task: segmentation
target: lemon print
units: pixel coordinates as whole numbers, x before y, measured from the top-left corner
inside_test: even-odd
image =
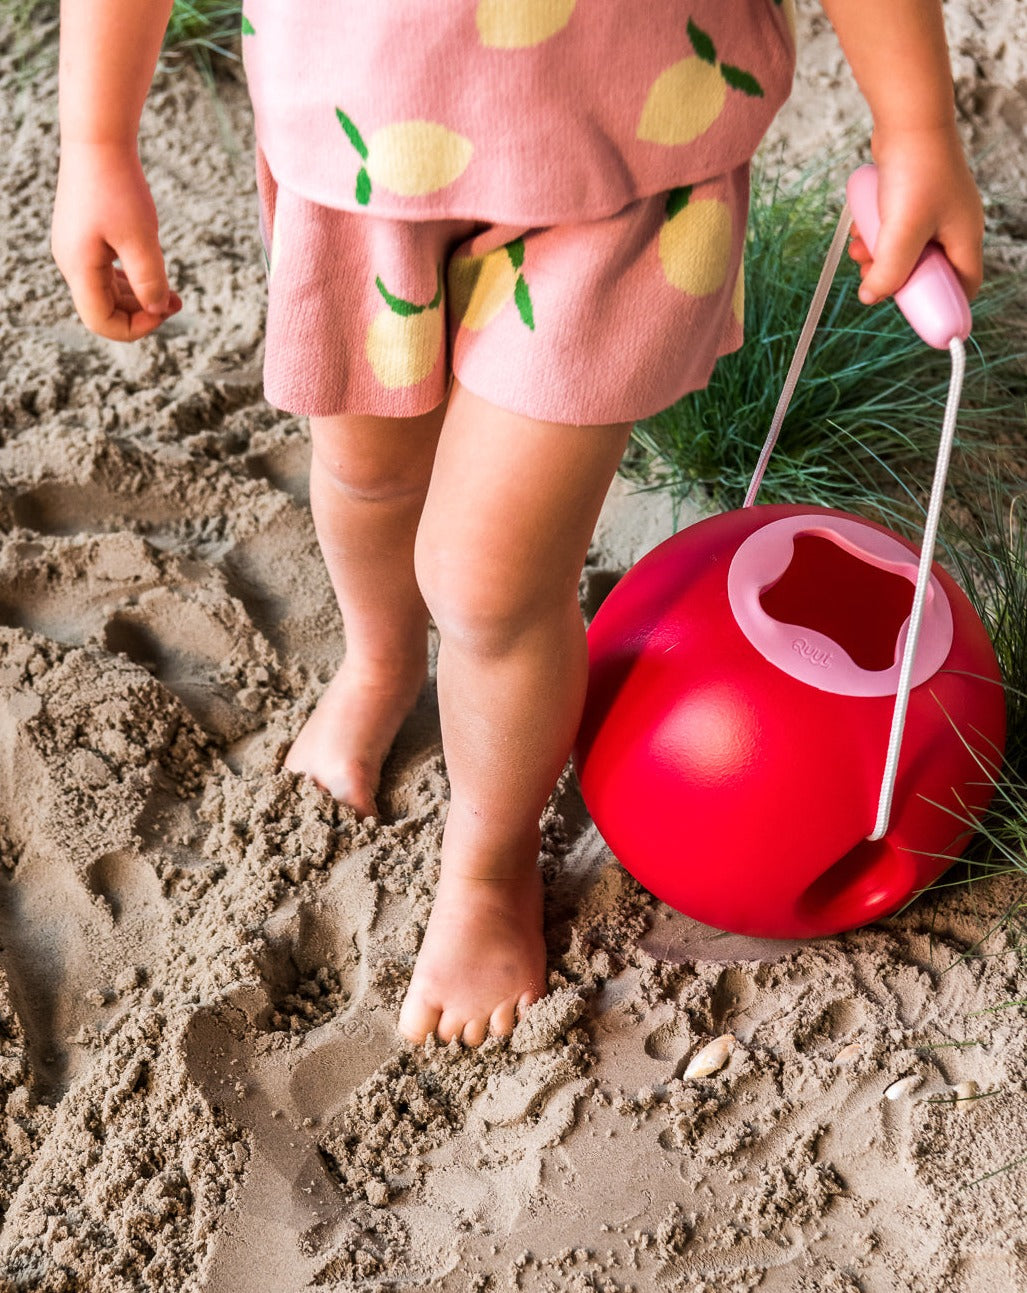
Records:
[[[752,75],[735,66],[719,62],[712,39],[689,19],[687,31],[694,53],[669,66],[654,80],[645,100],[636,133],[638,139],[663,145],[674,146],[689,143],[709,129],[721,114],[729,87],[752,97],[763,97],[763,89]]]
[[[522,271],[525,250],[523,236],[482,256],[457,258],[451,265],[453,287],[452,304],[461,325],[473,331],[480,331],[495,318],[508,301],[514,300],[522,321],[530,330],[534,330],[534,311],[529,288]]]
[[[674,189],[668,197],[667,218],[659,233],[658,252],[665,276],[671,285],[692,296],[707,296],[719,290],[725,281],[730,263],[732,243],[732,224],[730,210],[724,202],[716,198],[692,200],[690,188]]]
[[[450,265],[450,302],[452,310],[463,326],[477,332],[487,325],[513,295],[517,274],[503,248],[481,256],[470,256],[454,258]]]
[[[386,305],[371,322],[365,340],[365,354],[378,381],[389,389],[413,386],[425,379],[434,368],[441,352],[444,332],[441,309],[442,283],[440,268],[436,293],[426,306],[407,301],[390,293],[380,277],[376,278],[376,286]]]
[[[726,96],[726,85],[717,68],[696,57],[689,57],[674,64],[661,73],[651,87],[638,125],[637,137],[645,141],[668,145],[688,143],[709,129],[722,111]]]
[[[489,47],[508,49],[529,47],[543,42],[564,28],[568,22],[575,7],[576,0],[479,0],[476,11],[476,23],[482,43]]]
[[[373,183],[402,196],[421,196],[452,184],[463,173],[470,161],[473,150],[471,141],[440,123],[423,120],[413,120],[390,123],[374,131],[366,142],[352,120],[340,109],[336,107],[336,116],[344,132],[364,163],[357,175],[355,196],[358,203],[365,206],[370,198]]]
[[[732,312],[739,325],[744,325],[744,309],[745,297],[744,274],[744,265],[740,265],[731,303]]]

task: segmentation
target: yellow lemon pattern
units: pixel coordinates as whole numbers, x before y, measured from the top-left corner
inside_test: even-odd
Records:
[[[335,108],[336,117],[345,134],[363,162],[357,174],[355,195],[358,204],[365,205],[370,201],[373,182],[393,193],[403,196],[419,196],[432,193],[451,184],[466,170],[474,150],[471,141],[440,123],[426,120],[410,120],[390,123],[374,131],[366,142],[355,124],[340,108]]]
[[[386,388],[393,389],[417,385],[432,372],[441,354],[444,332],[441,305],[443,293],[440,267],[436,293],[428,305],[417,304],[398,297],[389,292],[381,278],[377,276],[375,284],[386,305],[372,320],[365,338],[365,354],[378,381]]]
[[[563,29],[569,21],[577,0],[479,0],[476,10],[476,24],[481,41],[487,47],[507,49],[524,48],[540,44]]]
[[[732,296],[731,306],[733,315],[740,326],[744,326],[745,285],[744,264],[739,266],[738,274]]]
[[[707,131],[722,113],[729,87],[751,97],[763,97],[763,90],[756,78],[746,71],[718,60],[713,40],[690,19],[686,29],[694,53],[664,69],[650,87],[640,117],[636,133],[640,140],[668,146],[687,144]]]
[[[462,326],[474,331],[480,331],[495,318],[508,301],[514,300],[523,323],[530,331],[535,329],[534,309],[528,285],[522,270],[525,251],[523,236],[481,256],[458,257],[451,264],[450,275],[453,288],[452,303],[455,314]]]
[[[682,292],[699,297],[708,296],[720,290],[726,278],[730,264],[732,247],[732,222],[730,208],[717,197],[692,200],[690,187],[672,190],[667,203],[667,217],[660,231],[658,242],[659,258],[667,281]]]

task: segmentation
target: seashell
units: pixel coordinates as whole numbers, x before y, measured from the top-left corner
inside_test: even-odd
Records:
[[[980,1091],[978,1083],[972,1079],[963,1081],[953,1087],[953,1097],[956,1102],[972,1100],[978,1096]]]
[[[891,1083],[884,1091],[884,1096],[891,1101],[897,1100],[909,1094],[921,1084],[922,1079],[919,1075],[913,1074],[899,1079]]]
[[[683,1074],[685,1080],[707,1076],[721,1069],[727,1062],[735,1046],[735,1035],[728,1033],[713,1040],[701,1048],[690,1060]]]
[[[843,1065],[851,1063],[857,1058],[861,1051],[859,1043],[853,1042],[845,1046],[835,1057],[833,1063],[837,1065]]]

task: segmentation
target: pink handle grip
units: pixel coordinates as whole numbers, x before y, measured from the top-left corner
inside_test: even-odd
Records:
[[[939,349],[947,349],[954,336],[964,340],[969,336],[972,323],[969,304],[953,268],[938,243],[929,242],[904,285],[894,293],[894,300],[914,329],[927,344]],[[872,255],[880,226],[877,198],[877,169],[870,164],[856,169],[847,182],[847,199],[860,235]]]

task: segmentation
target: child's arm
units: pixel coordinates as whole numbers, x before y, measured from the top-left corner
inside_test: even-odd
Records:
[[[52,230],[52,250],[83,322],[96,333],[117,340],[132,340],[150,333],[181,306],[179,298],[170,291],[157,232],[156,210],[138,158],[136,137],[144,100],[155,68],[173,0],[62,0],[59,74],[60,164]]]
[[[950,64],[939,0],[822,0],[823,7],[836,31],[857,82],[871,110],[874,122],[872,149],[879,171],[879,202],[881,226],[873,259],[860,239],[855,240],[851,254],[863,265],[860,298],[868,304],[891,294],[906,280],[927,240],[940,242],[970,298],[976,294],[982,279],[983,213],[980,198],[964,156],[956,125]]]

